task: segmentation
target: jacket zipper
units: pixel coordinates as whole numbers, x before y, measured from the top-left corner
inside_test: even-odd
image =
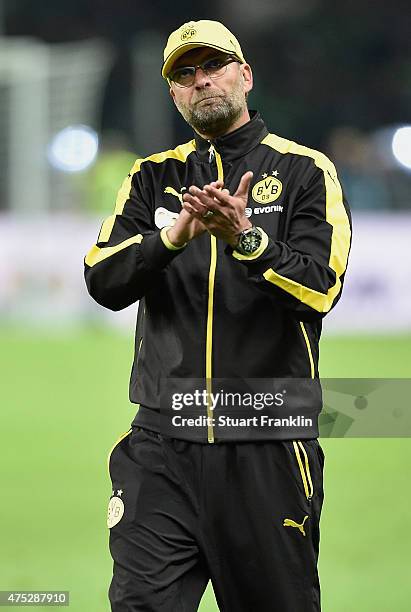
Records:
[[[206,337],[206,379],[207,401],[207,438],[209,443],[214,443],[213,412],[211,408],[212,378],[213,373],[212,368],[213,332],[214,285],[215,287],[215,279],[217,260],[217,240],[214,236],[210,236],[210,244],[211,248],[210,263],[208,281],[208,303],[207,314]],[[220,154],[211,145],[209,151],[209,162],[211,163],[214,156],[216,161],[218,176],[218,180],[224,181],[223,167]]]
[[[308,501],[310,502],[313,496],[314,492],[307,452],[302,442],[303,441],[293,441],[293,445],[299,468],[303,484],[305,495]],[[303,460],[301,456],[300,449],[303,455]]]

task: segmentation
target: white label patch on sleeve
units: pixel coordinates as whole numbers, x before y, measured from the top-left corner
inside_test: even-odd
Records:
[[[156,209],[154,218],[155,224],[158,229],[162,229],[165,227],[174,225],[175,221],[178,217],[178,213],[173,213],[175,212],[170,211],[163,207],[160,207]]]

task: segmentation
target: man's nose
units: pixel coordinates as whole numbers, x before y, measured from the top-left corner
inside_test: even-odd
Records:
[[[211,84],[211,79],[201,67],[197,67],[196,70],[195,74],[194,83],[195,87],[202,88],[206,86]]]

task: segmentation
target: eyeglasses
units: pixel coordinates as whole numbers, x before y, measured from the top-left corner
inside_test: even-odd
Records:
[[[233,62],[241,63],[238,59],[232,56],[219,56],[214,58],[208,59],[196,66],[188,66],[180,67],[173,71],[167,77],[178,86],[181,87],[189,87],[193,85],[197,69],[200,68],[206,75],[212,79],[217,79],[221,77],[225,74],[228,65]]]

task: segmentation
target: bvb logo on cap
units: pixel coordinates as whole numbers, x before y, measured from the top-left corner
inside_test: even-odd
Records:
[[[186,41],[193,37],[197,32],[193,25],[192,24],[188,24],[182,31],[181,35],[181,39],[182,41]]]

